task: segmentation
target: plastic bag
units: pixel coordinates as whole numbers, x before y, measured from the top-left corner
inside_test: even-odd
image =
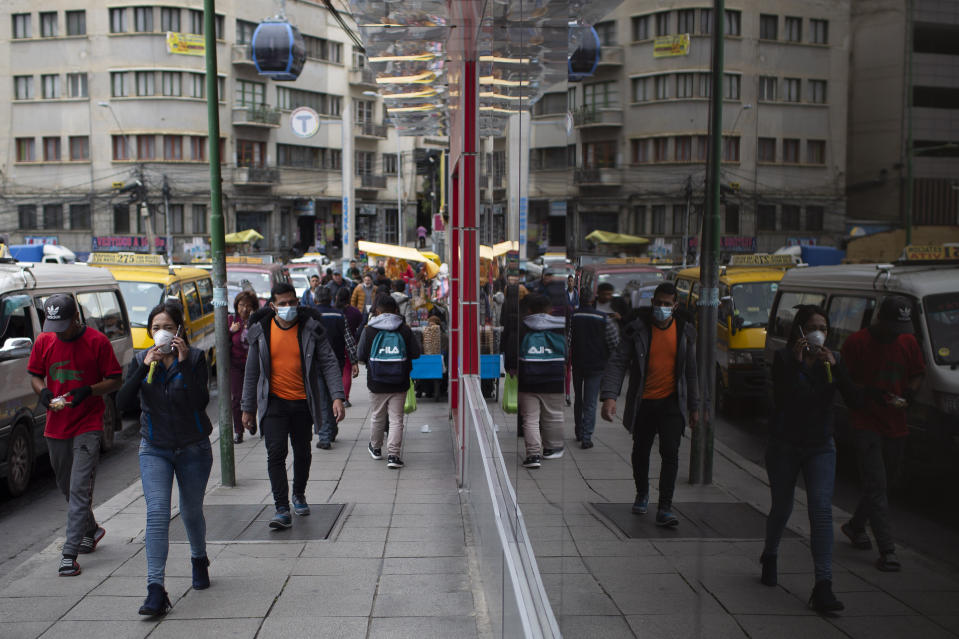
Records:
[[[416,409],[416,395],[414,387],[414,382],[411,380],[406,396],[404,406],[404,413],[407,414],[413,413]]]
[[[518,380],[516,376],[508,373],[505,379],[502,397],[502,408],[505,413],[514,414],[518,413]]]

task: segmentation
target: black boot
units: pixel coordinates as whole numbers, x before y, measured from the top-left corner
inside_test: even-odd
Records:
[[[776,586],[778,582],[777,565],[777,556],[763,553],[760,559],[762,566],[762,570],[761,583],[767,586]]]
[[[209,588],[210,582],[208,569],[210,562],[207,556],[197,558],[191,556],[192,568],[192,586],[194,590],[199,590]]]
[[[821,613],[837,612],[844,610],[844,605],[837,599],[832,591],[832,585],[830,580],[823,580],[816,583],[809,601],[809,607],[814,610]]]
[[[172,606],[167,593],[161,584],[150,583],[148,586],[148,594],[143,604],[139,610],[139,615],[150,616],[156,616],[165,615]]]

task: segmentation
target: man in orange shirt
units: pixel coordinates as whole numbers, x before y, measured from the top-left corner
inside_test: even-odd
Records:
[[[251,315],[248,336],[249,345],[241,404],[243,426],[252,432],[259,419],[268,455],[268,470],[276,511],[268,526],[277,530],[291,528],[289,488],[286,469],[287,437],[293,450],[293,511],[300,516],[310,515],[310,509],[305,496],[312,455],[310,444],[313,424],[323,423],[324,407],[330,401],[336,422],[340,422],[345,416],[342,370],[325,332],[318,312],[308,306],[299,306],[293,285],[279,282],[271,290],[271,304]]]
[[[654,439],[658,433],[662,462],[659,485],[659,497],[656,525],[670,527],[678,526],[679,521],[672,511],[672,500],[678,469],[678,454],[686,422],[694,429],[698,421],[698,387],[696,363],[696,331],[688,316],[678,312],[677,291],[672,283],[662,283],[655,289],[651,309],[643,309],[638,318],[626,326],[618,348],[613,354],[606,368],[601,386],[602,418],[611,422],[616,412],[616,404],[626,373],[630,378],[622,423],[633,435],[632,462],[637,494],[632,509],[633,514],[647,514],[649,499],[649,457]]]

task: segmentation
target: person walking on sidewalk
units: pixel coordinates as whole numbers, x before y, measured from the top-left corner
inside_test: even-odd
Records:
[[[765,457],[771,495],[771,508],[767,519],[764,549],[760,560],[762,565],[762,583],[768,586],[778,585],[777,560],[780,541],[793,507],[795,484],[801,470],[805,481],[815,575],[815,583],[808,607],[821,612],[836,612],[845,608],[832,592],[832,561],[833,539],[832,500],[835,485],[836,449],[833,437],[834,397],[838,389],[849,406],[855,403],[856,391],[845,370],[825,344],[830,328],[827,312],[816,306],[803,306],[797,312],[785,347],[775,353],[772,371],[774,410],[770,424],[771,432]]]
[[[370,312],[374,297],[375,288],[371,274],[369,273],[363,275],[362,281],[361,285],[355,287],[350,296],[350,305],[359,311],[364,316]]]
[[[179,510],[190,545],[193,588],[198,590],[210,587],[203,501],[213,462],[210,438],[212,424],[206,412],[209,401],[207,364],[204,352],[189,346],[186,336],[182,335],[184,324],[182,309],[178,302],[166,302],[153,308],[148,317],[147,330],[156,345],[137,354],[128,367],[125,382],[119,394],[119,404],[123,411],[140,410],[140,428],[139,465],[146,508],[145,546],[147,561],[147,597],[138,613],[147,616],[164,615],[172,606],[163,585],[168,554],[172,487],[175,476],[179,495]]]
[[[616,404],[626,373],[630,378],[623,418],[623,422],[633,435],[632,464],[637,493],[631,512],[641,515],[647,513],[649,498],[649,457],[654,439],[658,435],[662,462],[659,485],[659,501],[655,524],[668,527],[678,526],[679,521],[672,511],[672,501],[679,464],[678,455],[685,426],[696,427],[698,420],[698,385],[696,363],[696,331],[691,319],[683,312],[677,312],[678,306],[676,287],[671,283],[662,283],[655,289],[651,308],[643,309],[639,316],[624,328],[622,340],[610,359],[601,384],[602,418],[611,422],[616,412]]]
[[[355,360],[356,351],[355,343],[346,323],[346,318],[342,312],[331,305],[331,294],[327,288],[322,288],[317,293],[315,310],[320,315],[320,319],[332,349],[337,359],[342,382],[343,376],[342,372],[345,368],[348,360],[347,354],[352,353]],[[333,414],[331,402],[327,401],[324,406],[322,424],[314,424],[317,430],[318,440],[316,445],[317,449],[330,450],[338,434],[337,422]],[[349,297],[349,290],[343,288],[338,292]],[[344,387],[344,398],[346,396]]]
[[[619,343],[619,331],[615,322],[605,314],[595,309],[595,300],[591,290],[584,287],[578,296],[581,303],[571,319],[571,353],[572,375],[575,396],[574,409],[575,437],[583,449],[593,448],[592,436],[594,430],[597,405],[603,373],[607,362]]]
[[[518,376],[518,410],[525,439],[525,457],[522,465],[527,468],[540,468],[542,459],[560,459],[565,452],[563,440],[563,413],[566,351],[565,318],[551,315],[552,303],[548,297],[531,293],[523,300],[528,313],[522,320],[514,338],[512,332],[508,337],[510,341],[506,345],[506,369]]]
[[[340,367],[319,317],[313,308],[298,307],[294,286],[284,282],[274,285],[269,305],[251,315],[248,338],[250,346],[246,365],[241,405],[244,427],[252,432],[258,420],[263,433],[268,457],[268,470],[276,511],[268,526],[273,529],[291,528],[289,488],[286,469],[287,438],[293,450],[293,508],[296,515],[305,516],[311,513],[305,495],[312,456],[310,448],[313,424],[322,422],[325,402],[331,402],[334,418],[339,423],[345,416]]]
[[[300,301],[300,304],[304,306],[311,307],[316,306],[316,300],[318,292],[321,287],[321,281],[319,276],[314,274],[309,277],[310,284],[309,288],[304,292]]]
[[[234,307],[235,313],[229,320],[229,326],[231,342],[230,361],[230,373],[232,414],[234,425],[234,444],[243,443],[243,431],[241,403],[244,373],[249,346],[248,337],[249,319],[252,314],[259,306],[259,301],[255,293],[251,291],[241,291],[234,300]]]
[[[76,304],[71,294],[53,294],[43,304],[44,317],[43,330],[34,344],[27,366],[33,391],[39,396],[39,402],[46,410],[45,438],[50,462],[58,487],[68,502],[66,536],[58,571],[60,576],[75,576],[82,573],[76,556],[93,552],[106,531],[96,523],[92,507],[96,470],[99,458],[105,408],[104,397],[120,388],[122,370],[108,338],[98,331],[81,323]]]
[[[853,382],[863,387],[863,401],[860,407],[850,411],[850,423],[860,477],[862,496],[851,520],[840,528],[857,549],[870,549],[871,543],[865,529],[868,521],[874,534],[880,555],[876,565],[880,571],[897,572],[902,568],[896,554],[888,507],[887,486],[896,480],[904,453],[905,439],[908,434],[906,411],[920,385],[925,367],[918,343],[913,334],[913,308],[909,299],[899,296],[888,296],[880,305],[877,324],[860,330],[848,337],[842,346],[842,358],[848,368]]]
[[[351,350],[349,341],[347,341],[347,356],[344,363],[342,378],[345,396],[344,407],[351,408],[350,397],[352,379],[358,376],[359,370],[356,354],[355,344],[359,336],[359,332],[363,319],[362,312],[349,303],[351,295],[344,290],[338,292],[334,307],[344,315],[348,340],[352,340],[353,346]]]
[[[382,448],[385,429],[389,426],[387,445],[387,466],[396,470],[405,465],[401,458],[405,398],[410,386],[410,373],[412,369],[412,360],[420,357],[420,347],[417,340],[399,312],[398,306],[394,298],[388,295],[381,295],[376,301],[373,315],[361,333],[357,350],[357,361],[367,363],[367,385],[370,392],[372,405],[371,418],[371,437],[368,447],[371,457],[376,460],[382,459]]]

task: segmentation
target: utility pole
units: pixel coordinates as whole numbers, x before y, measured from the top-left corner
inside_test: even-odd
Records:
[[[405,227],[403,218],[402,195],[403,184],[402,171],[402,149],[398,147],[397,152],[397,205],[399,246],[405,246]],[[399,147],[399,138],[397,135],[397,143]]]
[[[172,227],[169,206],[169,201],[170,189],[166,174],[164,177],[162,192],[164,203],[164,207],[166,230],[166,252],[168,265],[173,263],[173,250]]]
[[[687,183],[685,189],[686,201],[683,226],[682,251],[683,259],[682,264],[683,268],[687,268],[688,244],[688,240],[689,222],[691,202],[692,192],[692,176],[690,175],[687,179]]]
[[[231,349],[227,321],[228,298],[226,284],[225,249],[225,232],[222,205],[222,185],[220,147],[219,98],[215,30],[215,0],[204,0],[204,24],[206,88],[208,119],[208,135],[211,200],[210,228],[214,293],[215,331],[215,345],[217,356],[218,421],[221,474],[221,484],[232,488],[236,483],[234,458],[230,376],[229,370]]]
[[[722,152],[725,4],[724,0],[714,0],[713,13],[709,148],[702,237],[701,282],[701,294],[698,301],[698,378],[700,386],[700,424],[693,430],[689,477],[689,483],[712,483],[712,478],[715,376],[715,349],[716,345],[719,297],[718,293],[720,204],[720,167]]]
[[[906,0],[906,72],[905,93],[906,125],[907,129],[905,150],[907,171],[905,201],[905,218],[904,222],[906,239],[905,244],[911,245],[912,235],[914,195],[913,122],[913,61],[914,21],[913,17],[914,5],[913,0]]]
[[[147,237],[149,255],[156,254],[156,242],[153,224],[153,217],[147,204],[145,179],[142,165],[138,166],[137,180],[139,185],[137,189],[137,211],[138,219],[143,223]]]

